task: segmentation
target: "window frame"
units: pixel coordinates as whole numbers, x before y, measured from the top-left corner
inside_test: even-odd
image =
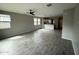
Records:
[[[34,26],[36,26],[41,25],[41,19],[39,18],[35,18],[32,20],[34,20]],[[35,19],[37,20],[35,21],[34,19]],[[36,25],[35,24],[36,22]]]
[[[4,20],[0,20],[0,25],[1,26],[0,29],[8,29],[8,28],[11,28],[11,16],[6,14],[0,14],[0,17],[3,17],[2,19]],[[5,19],[8,18],[8,20],[5,20]],[[5,16],[6,18],[4,18]],[[1,19],[1,18],[0,19]],[[5,25],[6,24],[6,25]]]
[[[34,24],[35,26],[39,24],[38,23],[37,18],[34,18]],[[36,19],[36,20],[35,21],[35,19]]]
[[[42,19],[38,18],[38,25],[41,25],[41,20]]]

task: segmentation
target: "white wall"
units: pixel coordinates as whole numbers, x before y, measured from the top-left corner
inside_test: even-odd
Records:
[[[62,34],[62,38],[70,40],[72,40],[73,27],[74,14],[74,8],[66,10],[65,10],[63,14],[63,27]]]
[[[0,11],[0,14],[7,14],[11,16],[11,28],[7,29],[0,29],[0,39],[12,36],[19,34],[24,33],[30,32],[42,27],[42,25],[35,27],[34,24],[33,17],[31,16],[26,15],[22,14],[14,13],[12,12]]]
[[[64,15],[63,24],[62,38],[71,40],[72,42],[72,46],[73,44],[74,51],[76,55],[79,55],[79,4],[74,8],[76,9],[70,9],[65,11],[65,12],[63,13],[67,15]]]
[[[73,39],[72,37],[73,40],[72,41],[75,53],[75,54],[79,54],[79,3],[75,9],[75,13],[74,20],[74,26],[73,30],[74,28],[73,35]]]

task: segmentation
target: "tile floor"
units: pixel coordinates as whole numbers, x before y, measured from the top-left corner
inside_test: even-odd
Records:
[[[24,34],[17,36],[5,39],[1,41],[0,42],[0,55],[73,55],[74,53],[72,46],[72,45],[71,41],[63,39],[61,39],[61,31],[55,30],[41,29],[38,30],[31,33],[25,34]]]

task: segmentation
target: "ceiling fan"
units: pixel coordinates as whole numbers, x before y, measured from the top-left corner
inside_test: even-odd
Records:
[[[35,15],[35,11],[31,9],[30,8],[28,12],[25,13],[32,15]]]

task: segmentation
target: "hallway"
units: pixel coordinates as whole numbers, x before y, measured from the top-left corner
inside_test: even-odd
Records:
[[[36,55],[64,55],[62,54],[66,55],[65,54],[69,55],[70,54],[74,54],[73,49],[71,43],[71,41],[67,40],[61,39],[61,32],[60,31],[56,31],[55,29],[55,31],[53,30],[39,29],[39,30],[26,34],[21,35],[17,36],[2,40],[1,42],[0,40],[0,55],[33,55],[31,54]]]

